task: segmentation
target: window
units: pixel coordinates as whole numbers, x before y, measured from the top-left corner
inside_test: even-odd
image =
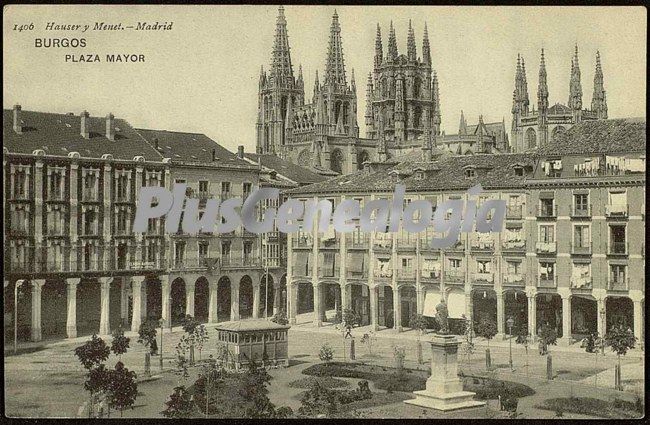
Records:
[[[571,288],[590,288],[592,283],[591,278],[591,268],[589,263],[574,263],[573,265],[571,279]]]
[[[550,281],[554,280],[555,272],[555,263],[553,262],[540,262],[539,265],[539,274],[540,280],[545,280]]]
[[[545,217],[552,217],[555,215],[554,200],[553,198],[542,198],[544,199],[540,199],[540,216]]]
[[[209,253],[209,243],[205,241],[203,241],[198,244],[198,256],[200,260],[201,260],[208,257]]]
[[[574,194],[574,207],[575,215],[588,215],[588,194]]]
[[[549,243],[553,243],[554,241],[554,234],[555,226],[551,225],[540,225],[539,228],[539,240],[540,242]]]
[[[610,253],[621,254],[626,254],[626,225],[610,225],[610,241],[611,245],[610,249]]]
[[[465,170],[465,177],[468,178],[472,178],[476,177],[476,170],[472,168],[469,168]]]
[[[491,273],[491,261],[489,260],[477,260],[477,272],[480,273]]]
[[[249,196],[252,191],[252,183],[248,182],[244,182],[242,186],[243,188],[243,197],[245,198]]]
[[[176,242],[175,247],[175,252],[174,257],[176,266],[182,266],[183,262],[184,262],[185,252],[185,242]]]
[[[252,261],[253,244],[252,241],[244,241],[243,244],[243,251],[244,261],[247,263]]]
[[[522,176],[524,175],[524,171],[523,167],[519,166],[515,166],[517,167],[514,167],[514,171],[516,176]]]
[[[521,274],[522,267],[521,265],[522,263],[518,261],[507,261],[506,265],[507,269],[507,274],[510,275],[517,275]]]
[[[207,196],[209,191],[209,182],[204,180],[200,180],[199,182],[199,186],[198,190],[199,192],[199,196]]]
[[[225,196],[230,194],[230,191],[231,187],[230,182],[222,182],[221,185],[221,189],[222,195],[224,195]]]
[[[610,214],[622,215],[627,213],[627,199],[625,190],[618,192],[609,192],[609,203],[607,206],[607,213]]]
[[[223,241],[221,245],[221,252],[222,258],[224,258],[229,259],[231,251],[231,242],[229,241]]]
[[[460,259],[450,258],[449,261],[449,265],[450,269],[457,271],[459,271],[461,268],[462,264],[462,260]]]
[[[590,229],[588,225],[575,225],[574,228],[574,248],[588,248],[590,243],[590,236],[589,231]]]
[[[122,175],[118,175],[116,185],[116,196],[117,200],[124,201],[128,199],[128,186],[129,182],[128,175],[124,174],[120,174]]]
[[[618,286],[625,287],[627,286],[626,277],[626,265],[612,264],[610,267],[610,286]]]

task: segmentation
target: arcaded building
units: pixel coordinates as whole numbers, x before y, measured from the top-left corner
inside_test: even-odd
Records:
[[[333,319],[337,309],[353,308],[360,316],[363,324],[380,330],[388,327],[407,328],[414,313],[435,314],[435,305],[444,297],[452,319],[469,318],[476,324],[486,318],[496,321],[500,336],[506,332],[506,319],[513,316],[516,333],[526,329],[534,336],[542,325],[553,326],[566,344],[597,331],[601,334],[613,324],[627,325],[642,342],[644,329],[645,241],[645,120],[599,120],[577,124],[535,153],[511,154],[446,155],[427,162],[417,151],[391,162],[367,164],[365,170],[288,191],[289,195],[306,201],[311,198],[328,199],[336,206],[344,199],[358,199],[362,205],[372,199],[390,198],[397,183],[406,185],[406,202],[423,198],[435,206],[448,199],[471,199],[466,190],[480,183],[484,191],[475,198],[479,206],[488,199],[503,199],[507,206],[503,231],[489,234],[462,234],[458,243],[448,249],[431,249],[428,244],[433,235],[432,228],[418,234],[401,231],[394,233],[320,232],[306,227],[289,237],[288,280],[289,301],[288,310],[291,320],[309,320],[311,310],[316,324]]]

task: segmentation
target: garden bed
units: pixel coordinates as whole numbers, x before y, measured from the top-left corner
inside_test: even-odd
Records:
[[[545,400],[542,404],[535,406],[536,408],[564,413],[572,413],[583,414],[608,419],[630,419],[643,417],[643,413],[644,409],[641,401],[631,402],[618,399],[613,401],[609,401],[590,397],[568,397],[564,398],[554,398]]]
[[[314,382],[318,382],[322,386],[326,388],[334,388],[349,387],[349,382],[344,380],[328,376],[322,377],[310,377],[302,378],[291,382],[287,385],[291,388],[297,388],[310,389]]]

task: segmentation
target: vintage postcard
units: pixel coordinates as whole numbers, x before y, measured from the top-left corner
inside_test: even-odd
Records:
[[[121,5],[12,5],[3,8],[4,416],[30,418],[481,419],[637,419],[645,417],[646,95],[647,9],[639,5],[604,7],[578,6]]]

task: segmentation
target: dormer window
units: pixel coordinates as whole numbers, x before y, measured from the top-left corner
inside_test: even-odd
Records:
[[[515,166],[514,168],[514,172],[516,176],[523,176],[524,174],[524,170],[522,166]]]
[[[415,180],[423,180],[425,176],[425,175],[424,171],[420,170],[419,170],[415,172],[415,177],[414,175]]]
[[[464,170],[465,176],[465,178],[472,178],[476,177],[476,170],[473,168],[468,168]]]

